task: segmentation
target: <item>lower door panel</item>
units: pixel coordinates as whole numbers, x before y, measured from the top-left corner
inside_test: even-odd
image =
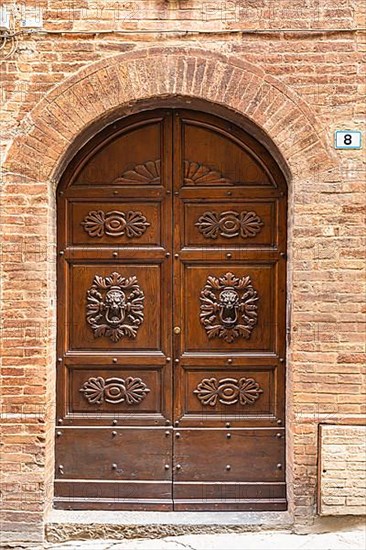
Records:
[[[117,509],[122,510],[149,509],[172,510],[171,450],[172,444],[171,430],[159,428],[68,428],[58,429],[56,441],[56,498],[55,507],[65,509]]]
[[[173,495],[175,509],[180,510],[200,509],[204,510],[286,510],[286,490],[284,478],[284,447],[282,439],[282,431],[270,429],[209,429],[180,429],[174,442],[175,452]]]

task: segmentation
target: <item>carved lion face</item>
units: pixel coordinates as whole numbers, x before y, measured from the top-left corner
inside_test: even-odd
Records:
[[[111,288],[106,294],[105,302],[106,308],[106,319],[109,324],[116,326],[123,322],[125,317],[126,303],[125,297],[125,293],[121,289],[117,288]]]
[[[230,288],[225,288],[220,294],[219,298],[220,300],[220,313],[219,311],[220,318],[223,324],[227,328],[232,327],[237,321],[237,312],[239,304],[239,295],[234,289]]]

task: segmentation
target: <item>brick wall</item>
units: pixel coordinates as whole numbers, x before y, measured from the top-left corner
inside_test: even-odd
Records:
[[[358,0],[227,1],[223,2],[156,0],[129,2],[39,0],[32,5],[43,10],[44,32],[18,36],[3,47],[1,66],[1,154],[4,165],[1,200],[2,262],[1,467],[2,529],[8,539],[41,539],[44,517],[52,502],[54,379],[55,363],[55,188],[68,147],[94,124],[117,111],[125,113],[134,101],[164,95],[189,95],[223,104],[250,118],[275,143],[291,174],[289,220],[289,265],[288,448],[290,509],[297,521],[312,522],[316,509],[318,445],[317,435],[318,423],[359,424],[364,419],[365,309],[365,151],[333,151],[333,130],[340,128],[363,129],[365,114],[365,8]],[[14,12],[14,2],[3,2],[13,10],[16,30],[25,8],[31,8],[32,2],[21,3]]]

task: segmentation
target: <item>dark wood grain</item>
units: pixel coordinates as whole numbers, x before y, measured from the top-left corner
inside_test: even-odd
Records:
[[[137,114],[119,121],[96,136],[71,161],[58,188],[58,261],[57,404],[55,507],[72,509],[169,510],[282,510],[286,508],[285,462],[286,246],[287,193],[285,179],[267,150],[239,126],[212,114],[176,109],[166,109]]]

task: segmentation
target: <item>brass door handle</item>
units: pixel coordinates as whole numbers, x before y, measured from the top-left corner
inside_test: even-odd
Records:
[[[179,334],[181,333],[181,328],[177,326],[175,328],[174,326],[173,332],[178,335]]]

